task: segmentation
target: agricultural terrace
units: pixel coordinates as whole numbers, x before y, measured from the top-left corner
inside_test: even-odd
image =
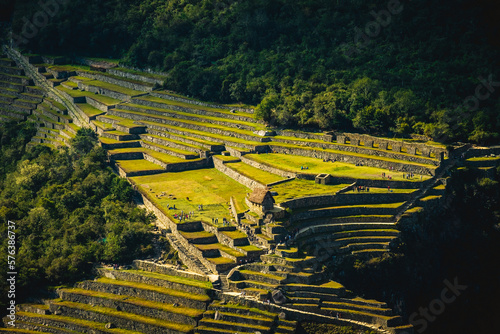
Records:
[[[230,220],[231,216],[229,209],[231,196],[235,199],[238,213],[247,210],[244,199],[246,195],[250,190],[225,175],[214,169],[202,169],[200,170],[165,173],[156,175],[140,176],[130,178],[132,182],[138,186],[154,203],[158,207],[172,217],[176,214],[185,213],[194,212],[193,216],[188,220],[192,221],[201,220],[208,222],[212,222],[212,218],[218,218],[221,225],[224,217]],[[198,205],[203,205],[203,211],[198,211]],[[175,205],[175,209],[170,209]]]
[[[388,171],[387,169],[364,166],[354,166],[356,165],[340,162],[325,162],[321,159],[299,156],[272,153],[267,154],[251,154],[244,156],[258,162],[283,170],[296,173],[317,174],[330,174],[335,177],[346,177],[358,179],[368,179],[370,180],[383,179],[382,175],[383,173],[387,176],[391,176],[393,181],[407,181],[420,182],[422,176],[423,181],[432,178],[427,175],[419,175],[415,174],[413,178],[409,179],[404,179],[402,175],[406,173],[395,171]]]
[[[294,180],[276,185],[271,187],[272,191],[278,193],[274,197],[276,203],[280,203],[284,201],[297,198],[310,196],[333,195],[340,190],[350,185],[348,184],[326,185],[317,184],[313,181],[301,179],[294,179]]]

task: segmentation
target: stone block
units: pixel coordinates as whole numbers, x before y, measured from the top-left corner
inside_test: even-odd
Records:
[[[416,155],[417,148],[413,146],[406,146],[407,153],[412,155]]]
[[[400,153],[398,152],[401,152],[401,149],[402,145],[400,144],[393,144],[392,147],[392,151]]]
[[[346,144],[346,136],[341,135],[337,135],[336,139],[337,143],[342,144]]]

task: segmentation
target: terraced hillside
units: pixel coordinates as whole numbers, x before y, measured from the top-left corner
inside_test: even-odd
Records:
[[[375,330],[382,333],[411,333],[411,329],[382,302],[361,299],[338,283],[328,280],[322,265],[344,256],[373,257],[390,251],[391,244],[398,236],[398,221],[419,210],[440,201],[445,191],[445,173],[469,147],[457,147],[453,152],[435,143],[396,140],[348,133],[309,133],[268,128],[247,109],[210,105],[158,90],[148,76],[134,75],[118,68],[106,72],[94,71],[84,66],[48,64],[55,59],[36,56],[24,56],[7,49],[9,56],[25,71],[44,93],[28,117],[41,125],[34,141],[55,146],[64,145],[80,126],[90,127],[98,133],[101,146],[108,150],[110,162],[117,173],[131,182],[146,208],[157,214],[157,224],[189,271],[175,271],[175,282],[163,276],[158,266],[136,262],[134,270],[100,270],[100,279],[57,291],[60,297],[41,305],[22,307],[27,330],[42,330],[37,324],[54,327],[77,318],[90,317],[94,324],[73,320],[74,325],[100,329],[95,332],[131,331],[143,332],[248,333],[293,333],[296,321],[311,317],[317,320]],[[174,291],[177,297],[192,292],[198,301],[188,305],[176,300],[178,309],[166,306],[172,299],[157,296],[151,286],[157,283]],[[273,205],[264,211],[252,198],[269,191]],[[215,289],[207,282],[212,275],[217,275]],[[30,319],[35,314],[57,320]],[[186,275],[202,283],[187,284]],[[132,285],[138,285],[140,294],[133,295]],[[111,324],[121,329],[101,328],[107,323]],[[6,60],[7,67],[16,68],[15,62]],[[113,286],[96,292],[97,286]],[[283,312],[286,319],[279,319],[276,315]],[[203,307],[199,299],[207,298]],[[275,298],[278,290],[283,298]]]
[[[177,270],[171,267],[159,266],[149,263],[138,262],[133,268],[127,269],[98,268],[99,277],[91,281],[83,281],[72,287],[59,288],[53,298],[19,306],[17,314],[16,329],[0,328],[1,332],[24,333],[42,332],[61,333],[192,333],[234,333],[238,330],[242,333],[252,333],[256,330],[266,333],[292,333],[297,322],[278,319],[277,313],[231,303],[216,301],[217,295],[207,277]]]

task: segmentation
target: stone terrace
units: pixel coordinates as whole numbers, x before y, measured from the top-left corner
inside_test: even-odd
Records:
[[[192,273],[189,280],[186,273],[139,262],[130,270],[100,269],[100,278],[57,291],[60,297],[42,304],[22,306],[20,311],[25,330],[61,332],[68,322],[75,331],[115,332],[220,333],[294,333],[296,321],[311,317],[324,321],[372,329],[382,333],[411,332],[385,303],[357,298],[338,283],[329,281],[322,270],[322,264],[340,256],[371,257],[390,251],[390,245],[398,236],[397,222],[419,210],[439,203],[445,191],[444,173],[456,162],[455,156],[462,148],[450,153],[439,144],[378,138],[365,135],[338,133],[309,133],[268,129],[250,110],[207,104],[156,90],[158,83],[118,68],[101,73],[82,66],[48,64],[42,57],[26,57],[9,50],[10,59],[4,56],[0,62],[0,103],[16,115],[22,107],[31,109],[23,115],[40,125],[35,142],[58,146],[65,145],[81,125],[95,129],[115,171],[131,182],[148,210],[157,214],[157,224]],[[246,195],[258,188],[270,188],[275,200],[275,209],[264,214],[252,212]],[[217,289],[213,290],[207,281],[212,274],[219,275]],[[277,290],[282,291],[283,299],[270,295]],[[281,312],[294,321],[279,318]],[[42,89],[31,87],[35,81]],[[105,328],[111,325],[122,329]]]

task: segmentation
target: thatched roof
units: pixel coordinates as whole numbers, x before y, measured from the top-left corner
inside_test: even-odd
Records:
[[[272,200],[272,196],[268,188],[256,188],[249,197],[249,201],[253,203],[262,204],[264,201],[267,195],[271,197]],[[273,201],[274,203],[274,198]]]

